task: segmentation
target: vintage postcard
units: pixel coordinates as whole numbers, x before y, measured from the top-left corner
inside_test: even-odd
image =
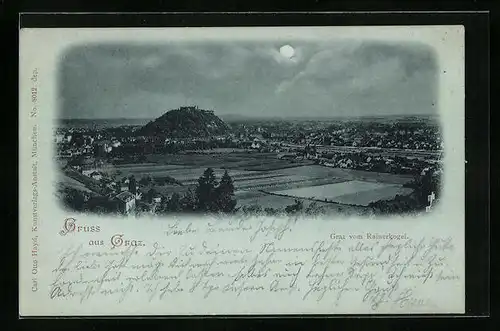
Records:
[[[463,313],[465,308],[464,271],[464,27],[460,26],[341,26],[333,27],[167,28],[82,28],[20,29],[20,75],[19,148],[20,316],[336,314]]]

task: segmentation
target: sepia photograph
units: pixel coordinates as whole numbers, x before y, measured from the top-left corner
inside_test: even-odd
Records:
[[[60,60],[58,93],[60,113],[54,138],[60,172],[57,184],[58,201],[68,210],[123,215],[193,213],[236,213],[274,215],[304,214],[397,215],[430,212],[439,201],[444,143],[442,139],[437,108],[437,89],[438,67],[432,47],[416,42],[387,42],[351,39],[325,42],[290,39],[281,42],[257,41],[138,43],[109,43],[76,45],[66,51]]]

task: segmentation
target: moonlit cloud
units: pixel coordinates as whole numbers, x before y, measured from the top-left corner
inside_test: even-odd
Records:
[[[291,59],[284,56],[279,51],[284,42],[211,44],[171,43],[160,45],[121,44],[89,45],[73,48],[63,58],[60,69],[60,89],[62,118],[111,118],[115,117],[144,118],[154,118],[169,110],[187,104],[195,104],[201,107],[215,109],[217,114],[235,114],[251,116],[354,116],[388,114],[434,114],[437,94],[437,69],[432,50],[424,45],[416,44],[388,44],[355,41],[351,42],[311,43],[287,41],[296,51]]]
[[[151,55],[153,56],[146,57],[143,59],[142,60],[142,65],[145,67],[156,67],[162,64],[162,60],[160,56],[156,55]]]

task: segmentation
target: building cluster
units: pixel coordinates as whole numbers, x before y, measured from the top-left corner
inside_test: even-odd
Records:
[[[395,125],[391,124],[367,126],[363,124],[342,123],[333,125],[319,122],[306,122],[302,123],[272,121],[263,123],[257,122],[239,123],[233,123],[231,132],[222,136],[181,138],[165,136],[138,136],[132,128],[125,129],[101,130],[90,129],[86,130],[59,130],[55,135],[54,139],[58,147],[58,156],[62,158],[70,158],[81,155],[86,156],[91,155],[101,157],[126,157],[156,153],[173,153],[220,148],[235,148],[246,149],[263,152],[286,153],[294,153],[303,151],[310,146],[318,146],[323,148],[334,147],[389,149],[412,151],[439,151],[443,149],[443,143],[437,127],[430,125],[416,123]],[[338,161],[342,164],[349,164],[355,161],[350,157],[344,161]],[[316,158],[321,157],[305,151],[309,158]],[[389,159],[384,160],[390,163]]]
[[[440,150],[444,148],[438,126],[425,123],[389,124],[369,125],[365,123],[343,123],[332,125],[319,122],[306,122],[302,123],[284,122],[271,122],[261,123],[257,122],[253,124],[245,123],[234,125],[234,131],[239,139],[249,140],[253,137],[292,144],[311,145],[334,146],[365,147],[392,148],[414,150]]]
[[[95,130],[85,129],[81,129],[77,130],[73,129],[59,129],[54,136],[54,141],[57,147],[57,156],[63,158],[68,158],[80,156],[97,155],[104,155],[111,152],[112,150],[120,147],[123,143],[133,141],[132,137],[126,139],[115,137],[111,137]]]
[[[429,167],[438,168],[442,168],[441,159],[408,157],[402,156],[388,156],[359,152],[357,153],[348,153],[324,154],[317,158],[319,164],[330,167],[360,170],[367,171],[389,173],[399,174],[418,175],[422,169]]]
[[[98,206],[112,212],[119,212],[125,214],[133,213],[137,211],[154,213],[158,205],[162,202],[163,196],[151,188],[151,183],[146,180],[137,180],[132,177],[125,177],[119,178],[116,174],[110,175],[107,170],[107,165],[105,161],[91,156],[86,156],[74,159],[67,163],[63,170],[65,175],[80,182],[93,192],[93,194],[87,193],[84,196],[85,202],[90,206],[94,205],[92,199],[99,200]]]
[[[107,163],[130,162],[140,162],[145,155],[158,153],[163,154],[189,152],[219,148],[234,148],[256,153],[275,153],[277,158],[284,160],[309,160],[318,164],[330,167],[403,174],[416,174],[424,169],[441,169],[440,152],[443,146],[438,127],[427,123],[339,123],[279,121],[255,122],[232,123],[230,132],[221,136],[181,138],[158,135],[154,136],[141,136],[137,134],[137,127],[93,128],[59,128],[54,135],[54,141],[57,147],[57,157],[66,160],[66,174],[81,182],[106,199],[109,208],[126,214],[137,211],[154,212],[163,199],[161,195],[155,192],[148,183],[127,178],[117,179],[109,175],[105,169]],[[434,153],[417,153],[420,151],[430,151]]]

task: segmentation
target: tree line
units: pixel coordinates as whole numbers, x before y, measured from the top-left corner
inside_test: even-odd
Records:
[[[182,196],[178,193],[174,193],[170,198],[163,200],[159,210],[162,212],[192,212],[231,213],[235,211],[237,203],[234,192],[234,184],[232,179],[226,170],[219,181],[218,181],[212,168],[207,168],[202,175],[198,179],[197,183],[194,190],[189,189],[187,193]]]
[[[402,186],[412,188],[413,192],[409,195],[396,195],[394,199],[388,200],[381,200],[368,204],[377,214],[406,214],[425,211],[429,203],[428,197],[432,193],[434,193],[436,199],[440,199],[441,187],[441,176],[440,172],[435,172],[429,169],[421,175],[417,175],[412,181]]]
[[[302,213],[310,215],[324,213],[325,209],[313,202],[306,207],[302,200],[297,199],[291,204],[283,208],[263,208],[258,205],[252,205],[237,207],[237,202],[234,192],[234,184],[232,179],[226,170],[219,181],[218,181],[212,168],[207,168],[199,178],[194,189],[190,189],[182,196],[175,192],[170,198],[163,200],[159,210],[160,213],[184,212],[190,212],[195,213],[199,212],[208,213],[224,213],[228,214],[235,213],[240,213],[250,215],[256,215],[258,214],[271,216],[272,215],[286,214],[290,215]]]

